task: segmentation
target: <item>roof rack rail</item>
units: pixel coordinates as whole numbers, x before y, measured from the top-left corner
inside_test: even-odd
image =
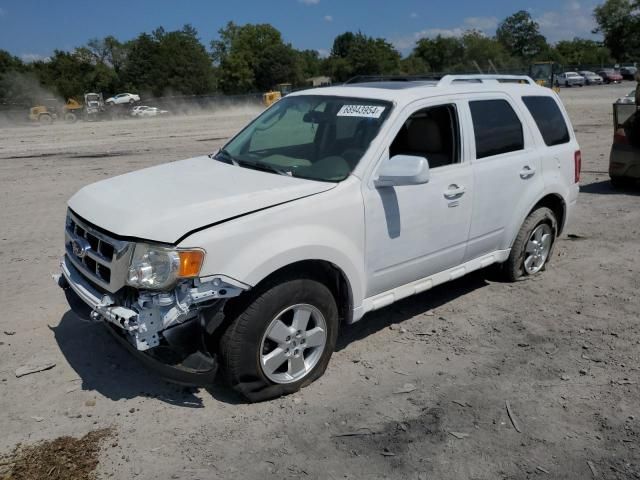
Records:
[[[437,81],[441,79],[442,75],[432,75],[426,74],[424,75],[359,75],[351,78],[344,82],[344,84],[364,83],[390,81],[404,82],[417,81]]]
[[[511,75],[489,74],[480,74],[478,75],[446,75],[439,80],[438,86],[449,86],[455,83],[526,83],[530,85],[536,85],[532,78],[526,75]]]

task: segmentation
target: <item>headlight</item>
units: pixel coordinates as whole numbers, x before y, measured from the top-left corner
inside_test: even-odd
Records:
[[[174,286],[178,279],[187,278],[193,278],[199,275],[205,254],[203,250],[182,250],[140,243],[136,245],[133,257],[128,271],[127,284],[136,288],[157,290],[166,289]]]

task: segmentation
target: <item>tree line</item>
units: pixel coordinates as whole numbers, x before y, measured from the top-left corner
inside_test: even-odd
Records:
[[[52,56],[45,60],[26,63],[4,50],[0,50],[0,103],[28,103],[54,94],[62,98],[79,97],[85,92],[94,91],[110,94],[127,91],[156,96],[172,95],[241,94],[266,91],[281,83],[303,86],[308,78],[323,75],[329,76],[335,84],[360,75],[413,75],[484,70],[505,72],[526,68],[532,61],[554,61],[564,65],[607,65],[617,62],[630,62],[640,59],[640,0],[607,0],[593,11],[598,31],[604,37],[602,42],[578,38],[550,44],[540,31],[540,27],[526,10],[517,12],[501,21],[493,37],[472,29],[457,37],[439,36],[418,39],[412,51],[404,57],[388,40],[368,36],[360,32],[346,32],[336,37],[329,55],[323,59],[315,50],[298,50],[284,40],[280,32],[269,24],[238,25],[231,22],[218,31],[218,37],[207,46],[201,42],[195,29],[190,24],[175,32],[159,28],[150,33],[143,33],[130,41],[122,42],[112,36],[88,41],[85,45],[70,51],[55,50]]]

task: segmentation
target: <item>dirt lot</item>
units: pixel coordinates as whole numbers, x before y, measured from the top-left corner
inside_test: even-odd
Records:
[[[497,283],[490,271],[482,271],[370,315],[341,333],[338,348],[324,377],[295,396],[250,406],[220,386],[209,390],[183,389],[156,379],[117,345],[101,325],[84,323],[69,313],[62,293],[51,280],[62,249],[65,201],[84,184],[135,169],[212,151],[258,110],[147,120],[0,129],[0,261],[3,266],[0,281],[0,433],[0,453],[10,453],[15,445],[67,435],[79,437],[99,428],[115,427],[117,440],[104,445],[97,477],[125,479],[298,478],[520,479],[524,478],[621,479],[640,478],[640,331],[637,327],[640,308],[640,192],[612,192],[606,174],[608,151],[612,136],[610,103],[633,87],[624,86],[563,90],[562,95],[572,117],[583,151],[582,192],[575,220],[559,243],[549,270],[534,280],[511,284]],[[50,370],[17,378],[13,371],[27,363],[55,362]],[[507,400],[521,433],[515,430],[505,407]]]

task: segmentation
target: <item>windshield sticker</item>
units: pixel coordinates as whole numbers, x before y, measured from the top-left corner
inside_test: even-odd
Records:
[[[386,108],[382,106],[358,105],[343,105],[336,116],[352,117],[379,118]]]

